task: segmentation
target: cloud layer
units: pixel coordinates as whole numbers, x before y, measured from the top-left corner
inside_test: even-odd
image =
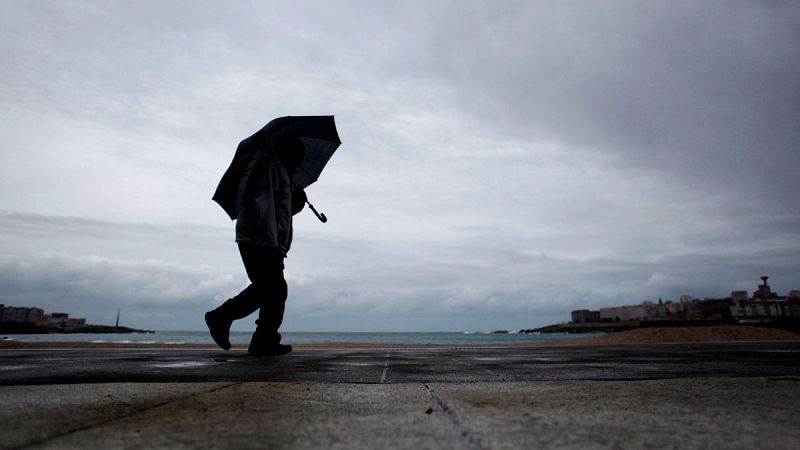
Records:
[[[309,196],[332,220],[323,226],[305,212],[296,219],[296,241],[286,267],[291,292],[285,327],[291,330],[479,330],[529,327],[567,319],[571,309],[679,296],[724,296],[734,289],[753,289],[760,275],[767,274],[778,292],[800,287],[797,195],[800,133],[800,8],[790,3],[761,2],[644,4],[635,2],[565,4],[558,2],[375,3],[371,2],[276,4],[52,2],[6,2],[0,6],[0,49],[7,64],[0,67],[0,244],[0,302],[29,303],[106,322],[122,307],[140,328],[200,329],[202,313],[247,283],[232,240],[232,226],[210,197],[237,144],[276,115],[334,113],[344,143]]]

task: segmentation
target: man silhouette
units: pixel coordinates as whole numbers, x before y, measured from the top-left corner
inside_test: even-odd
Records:
[[[292,239],[292,216],[302,210],[306,200],[305,192],[299,188],[292,189],[291,176],[304,157],[304,146],[299,137],[284,134],[271,143],[267,152],[252,168],[236,224],[236,240],[244,266],[251,284],[235,297],[229,299],[217,308],[205,314],[205,321],[215,342],[226,351],[230,348],[229,331],[233,321],[247,316],[259,309],[257,326],[247,351],[253,355],[274,356],[291,352],[292,346],[280,343],[281,336],[278,330],[282,322],[287,298],[287,285],[283,274],[284,260],[290,248]]]

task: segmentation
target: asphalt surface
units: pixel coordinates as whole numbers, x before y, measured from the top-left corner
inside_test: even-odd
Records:
[[[570,380],[640,380],[707,376],[722,377],[747,377],[800,376],[800,342],[780,343],[740,343],[529,348],[472,348],[369,350],[300,350],[278,357],[252,357],[243,351],[183,350],[156,349],[0,350],[0,385],[12,385],[123,382],[230,382],[305,381],[351,383],[466,382]]]

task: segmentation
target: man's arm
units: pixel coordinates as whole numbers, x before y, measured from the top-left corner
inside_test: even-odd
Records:
[[[275,209],[275,214],[278,248],[285,256],[290,249],[292,238],[292,198],[291,183],[287,172],[279,162],[275,160],[272,168],[273,170],[272,178]]]

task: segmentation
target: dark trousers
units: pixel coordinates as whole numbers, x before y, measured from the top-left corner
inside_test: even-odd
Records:
[[[261,247],[253,242],[240,241],[238,244],[241,257],[251,284],[236,296],[228,300],[216,310],[224,317],[234,320],[246,317],[258,309],[260,314],[256,321],[257,327],[250,346],[270,346],[280,344],[281,336],[278,331],[283,319],[287,294],[287,286],[283,272],[283,256],[273,249]]]

